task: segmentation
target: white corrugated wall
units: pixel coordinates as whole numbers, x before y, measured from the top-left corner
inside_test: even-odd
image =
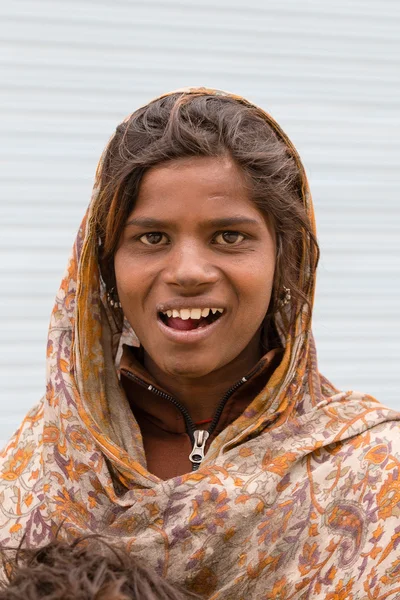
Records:
[[[310,177],[315,204],[322,253],[314,324],[321,370],[340,387],[366,390],[399,410],[400,317],[399,313],[400,187],[400,4],[394,0],[319,0],[270,2],[266,0],[183,0],[179,1],[127,0],[16,0],[0,3],[0,133],[1,137],[0,216],[0,441],[9,437],[27,409],[41,397],[45,386],[45,342],[50,311],[76,231],[87,204],[98,157],[117,123],[128,113],[160,93],[186,85],[206,85],[240,93],[267,109],[282,125],[298,147]]]

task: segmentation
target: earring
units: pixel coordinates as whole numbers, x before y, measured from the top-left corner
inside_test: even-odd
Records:
[[[282,308],[288,304],[290,302],[291,298],[291,290],[285,286],[283,284],[283,290],[284,294],[279,303],[280,308]]]
[[[115,287],[113,287],[106,293],[107,300],[111,307],[115,309],[122,308],[121,302],[119,300]]]

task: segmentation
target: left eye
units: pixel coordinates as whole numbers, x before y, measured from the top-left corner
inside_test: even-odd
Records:
[[[146,245],[163,245],[169,242],[168,241],[168,240],[164,233],[158,232],[149,232],[139,237],[140,241]]]
[[[214,238],[216,243],[224,245],[232,245],[237,244],[241,242],[245,239],[244,235],[238,232],[232,231],[226,231],[220,233]]]

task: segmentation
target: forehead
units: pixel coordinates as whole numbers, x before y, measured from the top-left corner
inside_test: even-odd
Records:
[[[213,216],[240,211],[257,215],[259,211],[251,199],[250,186],[247,177],[239,166],[230,157],[191,157],[167,162],[152,168],[146,172],[141,182],[137,199],[132,214],[142,214],[168,212],[170,217],[176,211],[183,217],[187,212],[194,216],[203,213]]]

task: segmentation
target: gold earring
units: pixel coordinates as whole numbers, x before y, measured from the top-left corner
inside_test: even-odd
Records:
[[[285,286],[283,284],[283,291],[284,293],[282,298],[280,299],[279,304],[280,308],[282,308],[288,304],[290,302],[291,298],[291,290]]]
[[[121,302],[119,300],[115,287],[113,287],[106,293],[107,300],[111,307],[115,309],[122,308]]]

